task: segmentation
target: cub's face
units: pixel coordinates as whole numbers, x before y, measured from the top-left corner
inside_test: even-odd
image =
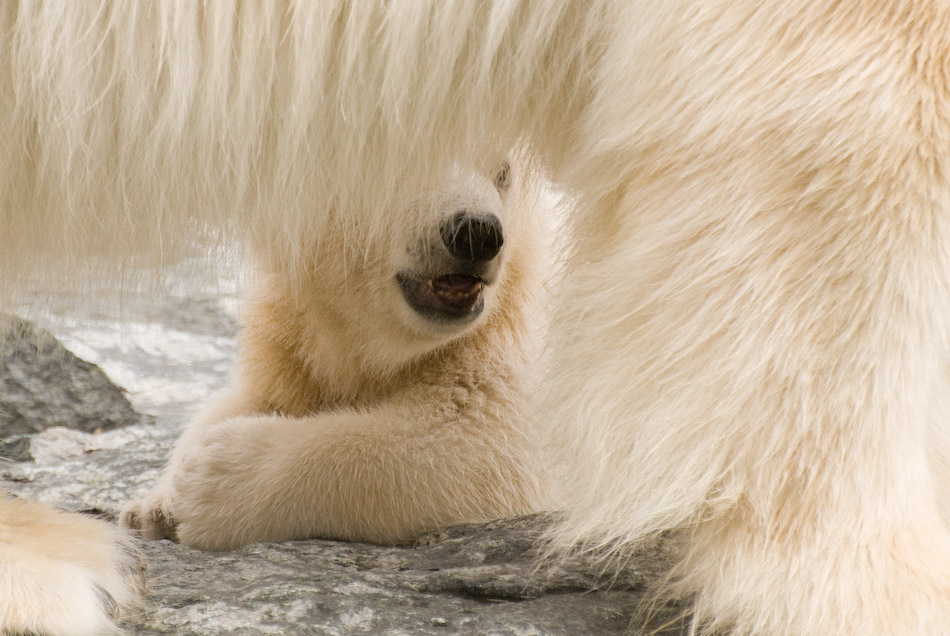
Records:
[[[335,339],[355,365],[368,370],[402,365],[484,325],[499,308],[499,288],[506,286],[509,257],[518,253],[530,231],[520,208],[521,191],[515,169],[506,161],[499,161],[486,171],[453,167],[433,190],[381,212],[345,215],[351,230],[325,240],[313,266],[302,276],[301,314],[314,316],[313,328],[325,338]],[[369,238],[354,238],[370,224]]]
[[[469,329],[493,311],[498,281],[503,274],[510,228],[507,206],[513,197],[514,175],[510,163],[504,160],[489,174],[458,168],[453,170],[446,187],[422,206],[429,208],[432,221],[422,225],[418,236],[411,237],[392,263],[394,283],[402,302],[398,304],[396,315],[406,328],[424,339],[440,340],[456,336]]]

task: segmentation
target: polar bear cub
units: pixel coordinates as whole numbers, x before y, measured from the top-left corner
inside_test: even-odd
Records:
[[[549,493],[540,444],[526,406],[543,325],[541,276],[550,275],[545,227],[538,214],[536,178],[519,174],[504,160],[489,170],[452,169],[442,190],[405,204],[432,210],[427,224],[394,229],[385,236],[368,237],[350,229],[316,238],[311,257],[294,266],[278,253],[258,255],[244,313],[242,352],[232,384],[186,427],[154,492],[125,509],[120,521],[148,538],[174,538],[196,547],[221,551],[252,542],[316,537],[382,543],[404,542],[427,530],[454,523],[485,520],[543,509]]]

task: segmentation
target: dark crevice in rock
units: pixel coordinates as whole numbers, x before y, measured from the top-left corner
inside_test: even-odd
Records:
[[[0,460],[4,460],[17,462],[32,461],[34,460],[31,450],[31,441],[29,437],[24,435],[19,435],[3,439],[5,438],[0,437]]]

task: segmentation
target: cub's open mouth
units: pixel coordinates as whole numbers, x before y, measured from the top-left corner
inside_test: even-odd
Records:
[[[418,313],[429,319],[439,321],[473,319],[478,316],[484,307],[484,299],[482,295],[483,281],[479,277],[462,274],[449,274],[429,279],[418,278],[400,272],[396,277],[407,303]]]

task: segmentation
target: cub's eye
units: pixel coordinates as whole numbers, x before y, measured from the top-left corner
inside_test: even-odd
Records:
[[[511,170],[509,162],[505,162],[497,171],[494,180],[495,187],[500,191],[504,191],[508,189],[511,184]]]

